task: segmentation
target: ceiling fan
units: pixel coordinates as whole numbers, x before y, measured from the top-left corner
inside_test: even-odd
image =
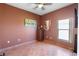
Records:
[[[36,9],[40,8],[41,10],[45,10],[45,6],[52,5],[52,3],[34,3],[36,6],[33,8]]]

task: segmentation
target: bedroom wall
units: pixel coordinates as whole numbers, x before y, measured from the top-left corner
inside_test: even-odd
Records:
[[[3,48],[4,48],[18,44],[25,42],[28,42],[36,40],[37,35],[36,37],[37,32],[37,28],[26,28],[24,25],[24,19],[26,18],[30,18],[36,20],[38,23],[38,21],[40,18],[40,16],[27,11],[22,10],[15,7],[10,6],[6,4],[0,3],[0,49]],[[10,41],[10,43],[7,42]]]
[[[49,30],[45,32],[45,40],[50,43],[54,43],[53,44],[61,46],[65,48],[72,49],[73,49],[74,41],[74,31],[75,33],[74,24],[75,17],[74,14],[74,8],[77,8],[77,4],[74,4],[60,9],[50,13],[46,14],[42,16],[37,15],[30,12],[19,9],[15,7],[10,6],[6,4],[0,4],[0,49],[3,48],[4,48],[18,44],[25,42],[30,42],[35,40],[37,39],[38,41],[40,37],[39,36],[39,28],[41,24],[44,25],[44,21],[47,20],[51,20],[51,25]],[[57,22],[59,20],[66,19],[64,18],[68,18],[70,19],[73,26],[71,26],[72,30],[71,31],[73,35],[71,35],[72,42],[71,44],[60,40],[58,40],[57,36],[58,38]],[[36,28],[26,28],[24,25],[24,20],[25,18],[29,18],[34,19],[38,22],[38,32]],[[7,42],[10,41],[10,43]]]
[[[45,31],[45,40],[47,40],[47,42],[53,43],[53,44],[61,46],[65,48],[72,49],[73,49],[74,45],[74,36],[75,32],[76,32],[74,27],[75,21],[75,20],[74,8],[78,8],[77,5],[77,4],[73,4],[68,6],[55,11],[44,15],[41,17],[42,21],[42,25],[44,25],[45,20],[50,20],[51,22],[50,29],[47,31]],[[70,29],[71,34],[70,39],[72,42],[73,43],[69,43],[58,39],[58,31],[57,26],[58,28],[57,21],[59,20],[63,20],[64,19],[70,19],[71,27],[70,25],[71,31]]]

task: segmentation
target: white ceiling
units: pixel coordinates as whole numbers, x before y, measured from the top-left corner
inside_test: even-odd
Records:
[[[29,11],[36,14],[41,15],[48,14],[46,13],[52,12],[56,10],[67,6],[73,4],[71,3],[54,3],[51,5],[45,6],[45,10],[42,10],[38,8],[39,9],[34,9],[34,8],[36,5],[32,3],[7,3],[7,4],[18,8],[23,9],[27,11]]]

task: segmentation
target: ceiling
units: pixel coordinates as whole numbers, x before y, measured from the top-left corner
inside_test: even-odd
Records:
[[[45,10],[42,10],[38,8],[39,9],[34,9],[34,8],[36,5],[32,3],[7,3],[7,4],[21,9],[32,12],[33,13],[38,15],[42,15],[46,14],[50,12],[52,12],[56,10],[67,6],[73,4],[71,3],[52,3],[52,5],[50,5],[44,6]]]

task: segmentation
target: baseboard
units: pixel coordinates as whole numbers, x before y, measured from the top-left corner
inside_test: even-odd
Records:
[[[71,46],[67,44],[67,47],[65,42],[63,45],[61,42],[58,42],[50,39],[46,39],[45,42],[48,43],[58,46],[62,47],[63,48],[68,49],[72,51],[73,51],[73,47],[71,47]]]
[[[1,49],[0,48],[0,52],[6,52],[4,51],[8,50],[21,46],[26,44],[27,45],[35,42],[35,40],[27,42],[26,42],[15,45],[5,48]]]

